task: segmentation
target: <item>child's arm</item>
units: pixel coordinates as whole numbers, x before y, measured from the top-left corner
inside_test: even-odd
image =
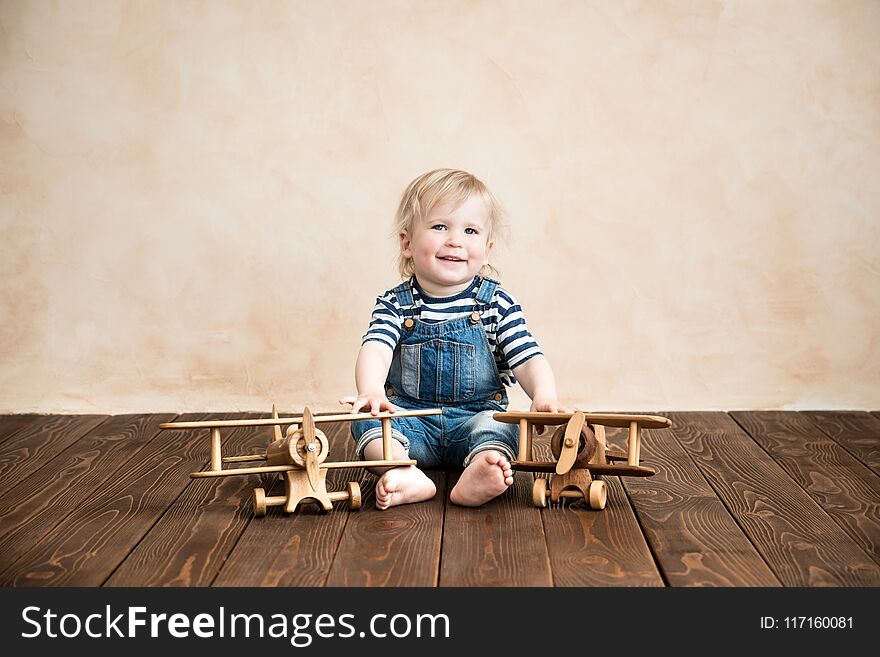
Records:
[[[558,402],[554,375],[548,360],[540,353],[513,369],[513,373],[520,385],[532,400],[530,412],[567,412],[569,411]],[[543,426],[535,425],[539,433],[543,433]]]
[[[355,377],[358,394],[340,399],[340,404],[351,404],[351,413],[356,413],[363,409],[369,408],[370,412],[375,415],[384,410],[392,412],[396,409],[387,398],[384,388],[385,381],[392,361],[393,350],[383,343],[376,341],[368,341],[362,345],[358,355],[355,370]]]

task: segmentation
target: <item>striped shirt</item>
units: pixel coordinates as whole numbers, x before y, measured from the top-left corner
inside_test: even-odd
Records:
[[[503,383],[508,386],[517,383],[512,370],[542,352],[526,325],[521,306],[506,290],[499,285],[481,319]],[[476,292],[482,282],[482,278],[476,276],[471,285],[465,290],[453,296],[444,298],[434,298],[427,295],[412,278],[413,296],[420,320],[426,323],[436,323],[468,316],[477,309]],[[393,350],[401,339],[403,318],[402,307],[393,290],[389,290],[377,299],[367,333],[363,337],[362,344],[372,340],[386,344]]]

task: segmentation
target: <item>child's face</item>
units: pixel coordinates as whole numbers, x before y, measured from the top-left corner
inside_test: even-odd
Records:
[[[412,259],[417,279],[422,288],[430,295],[439,297],[453,295],[467,288],[473,279],[488,261],[493,245],[488,242],[489,214],[485,201],[477,195],[473,195],[456,208],[450,203],[439,205],[431,211],[425,221],[400,234],[402,256]]]

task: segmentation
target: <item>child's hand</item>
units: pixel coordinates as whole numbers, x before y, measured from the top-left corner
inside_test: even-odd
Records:
[[[396,407],[387,399],[386,394],[377,392],[345,397],[339,400],[339,403],[343,405],[347,404],[351,406],[351,413],[356,414],[362,409],[367,410],[373,415],[377,415],[383,410],[391,413],[395,413]]]
[[[564,413],[571,412],[563,406],[554,398],[550,399],[551,398],[543,399],[537,397],[531,401],[530,412],[543,412]],[[545,429],[545,425],[535,424],[534,425],[536,432],[540,435],[544,433]]]

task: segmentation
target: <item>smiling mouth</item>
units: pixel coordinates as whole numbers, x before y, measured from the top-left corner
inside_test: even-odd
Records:
[[[464,259],[445,256],[446,257],[438,257],[439,259],[451,262],[465,262],[465,260]]]

